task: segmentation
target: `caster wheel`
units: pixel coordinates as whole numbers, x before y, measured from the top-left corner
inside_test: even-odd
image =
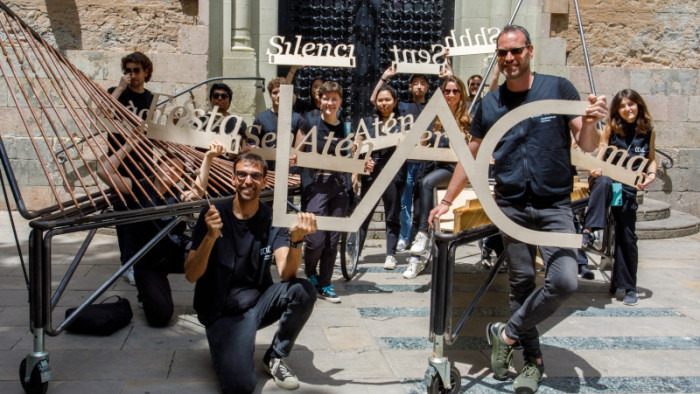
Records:
[[[29,382],[25,382],[26,372],[26,366],[27,362],[25,358],[21,362],[19,369],[19,375],[21,384],[24,390],[28,394],[46,394],[48,387],[48,382],[41,382],[41,373],[37,364],[31,372],[30,378]]]
[[[444,384],[439,374],[435,373],[432,378],[431,382],[428,388],[428,393],[433,394],[445,394],[458,393],[461,386],[461,375],[455,366],[450,367],[450,378],[451,388],[449,389],[445,388]]]

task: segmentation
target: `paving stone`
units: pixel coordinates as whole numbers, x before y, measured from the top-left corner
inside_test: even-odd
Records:
[[[93,350],[67,350],[51,356],[52,372],[55,380],[70,380],[78,376],[86,376],[93,380],[120,380],[124,381],[154,379],[162,380],[167,378],[170,366],[175,352],[171,350],[105,350],[97,352]]]

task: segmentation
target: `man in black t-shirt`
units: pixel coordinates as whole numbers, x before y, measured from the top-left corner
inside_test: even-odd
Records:
[[[277,134],[277,128],[279,108],[279,102],[280,86],[287,83],[287,79],[279,77],[271,80],[268,84],[267,89],[272,102],[272,107],[257,115],[253,123],[250,134],[255,136],[259,141],[263,141],[263,147],[273,148],[276,146]],[[297,143],[310,129],[310,127],[303,117],[297,112],[293,112],[292,117],[291,130],[293,143],[298,136]],[[269,143],[269,147],[265,142],[269,137],[268,134],[273,134],[275,143]],[[269,170],[275,170],[275,161],[267,161]],[[299,169],[296,167],[291,167],[289,173],[298,173]],[[292,144],[296,147],[296,142]]]
[[[272,376],[278,386],[287,389],[296,389],[299,385],[297,377],[284,361],[291,351],[295,341],[312,311],[316,296],[316,290],[310,281],[296,277],[301,261],[301,247],[305,236],[316,231],[316,219],[312,213],[299,213],[297,223],[289,229],[272,227],[272,208],[260,203],[259,196],[266,183],[266,162],[254,153],[244,153],[234,160],[233,184],[237,191],[233,200],[229,200],[204,208],[193,231],[191,249],[185,263],[185,276],[191,282],[196,282],[194,304],[200,322],[205,326],[213,364],[224,393],[249,393],[255,391],[256,377],[253,359],[256,331],[279,320],[278,328],[271,345],[263,356],[263,366]],[[273,283],[270,270],[273,259],[282,282]]]
[[[587,116],[540,115],[524,120],[514,127],[501,139],[494,152],[495,199],[505,215],[515,223],[532,230],[575,233],[569,196],[572,189],[571,165],[569,153],[572,135],[583,150],[592,152],[597,146],[600,136],[595,124],[607,115],[606,97],[590,95]],[[543,286],[536,288],[534,263],[537,246],[528,245],[503,233],[503,239],[510,272],[510,303],[512,314],[507,323],[490,323],[487,327],[487,340],[492,346],[491,367],[497,380],[507,380],[514,346],[518,343],[522,346],[525,360],[524,369],[512,382],[516,392],[536,392],[544,370],[537,325],[553,314],[556,310],[577,288],[577,265],[575,249],[539,247],[546,269],[546,280]],[[531,72],[530,65],[533,49],[528,32],[520,26],[510,25],[503,29],[497,40],[498,69],[505,75],[506,83],[479,100],[470,128],[471,139],[468,146],[475,157],[487,132],[501,117],[520,105],[546,99],[579,100],[579,94],[567,79]],[[429,223],[449,210],[449,205],[469,181],[460,162],[456,168],[444,199],[431,212]]]
[[[123,105],[145,121],[154,96],[149,90],[145,88],[145,83],[149,82],[151,78],[153,70],[153,65],[150,59],[144,54],[140,52],[134,52],[121,59],[121,67],[123,74],[117,86],[109,88],[108,92]]]

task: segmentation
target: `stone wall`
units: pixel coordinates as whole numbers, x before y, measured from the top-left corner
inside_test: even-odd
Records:
[[[581,18],[597,92],[612,98],[615,93],[624,88],[634,89],[643,96],[654,119],[657,148],[671,155],[675,163],[672,169],[660,171],[659,179],[646,194],[650,197],[668,202],[675,208],[700,216],[700,181],[697,175],[700,168],[700,71],[697,66],[700,62],[700,44],[698,40],[698,1],[676,0],[579,0]],[[551,15],[550,37],[566,40],[566,63],[571,80],[582,93],[590,90],[573,0],[547,0],[554,10]],[[657,159],[661,163],[664,159],[660,155]]]

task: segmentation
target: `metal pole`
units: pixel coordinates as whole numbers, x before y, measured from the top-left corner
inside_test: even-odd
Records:
[[[483,91],[486,82],[495,64],[497,58],[494,52],[494,55],[488,68],[486,74],[483,78],[477,93],[474,97],[480,97]],[[513,24],[515,18],[518,12],[523,0],[519,0],[517,4],[509,21],[508,25]],[[475,104],[478,100],[475,98],[470,104],[468,112],[471,113]]]
[[[578,2],[578,0],[574,0],[574,3],[576,11],[578,24],[579,28],[579,32],[582,44],[585,62],[587,70],[589,81],[590,86],[592,94],[597,96],[592,74],[586,43],[582,26],[582,22]]]

